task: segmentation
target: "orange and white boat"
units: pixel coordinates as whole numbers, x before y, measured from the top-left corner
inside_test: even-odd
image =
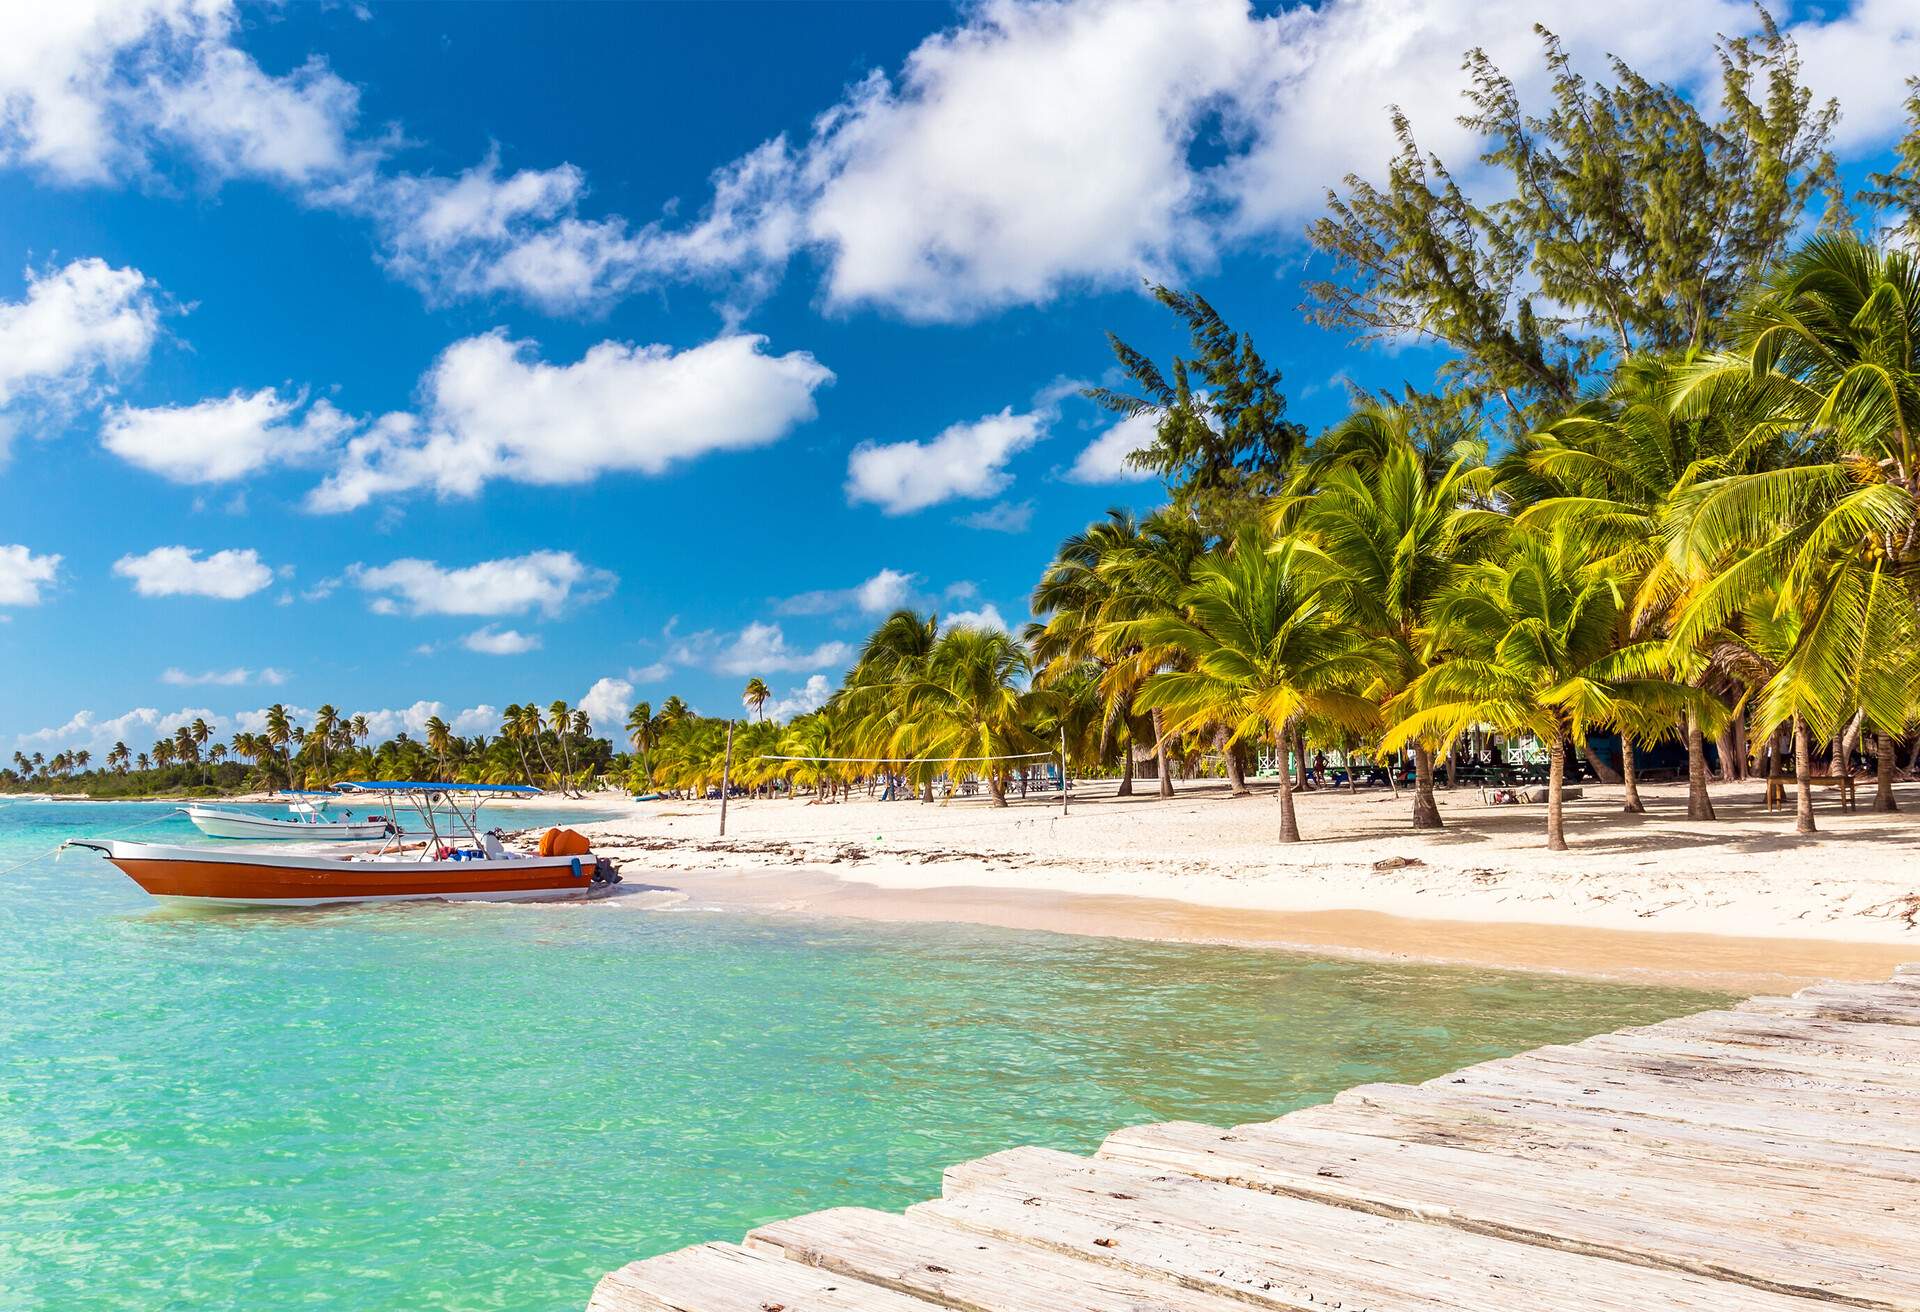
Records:
[[[479,804],[489,797],[537,794],[536,788],[385,781],[337,785],[343,791],[385,794],[390,820],[402,798],[426,820],[427,832],[402,838],[397,832],[375,850],[354,852],[210,848],[116,840],[69,840],[66,845],[96,850],[154,897],[207,904],[298,907],[338,903],[431,900],[513,901],[587,897],[603,893],[620,880],[609,862],[595,856],[584,838],[571,830],[550,829],[535,854],[507,850],[497,829],[481,833],[474,822]]]

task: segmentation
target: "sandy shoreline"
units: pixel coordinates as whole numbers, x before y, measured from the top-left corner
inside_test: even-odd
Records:
[[[1781,989],[1819,978],[1883,979],[1893,965],[1920,957],[1920,786],[1900,786],[1901,814],[1845,813],[1822,797],[1819,837],[1796,838],[1790,812],[1765,812],[1759,782],[1714,786],[1717,822],[1685,822],[1683,785],[1645,787],[1649,816],[1621,814],[1617,788],[1592,788],[1568,809],[1571,853],[1545,851],[1541,806],[1483,806],[1475,789],[1441,793],[1446,831],[1417,835],[1406,825],[1407,803],[1385,794],[1314,793],[1300,799],[1304,843],[1282,847],[1269,785],[1253,798],[1230,799],[1223,784],[1187,782],[1170,803],[1148,794],[1118,799],[1110,782],[1078,790],[1065,817],[1055,796],[993,809],[982,801],[810,804],[805,800],[734,800],[725,840],[717,838],[718,803],[588,798],[582,810],[631,809],[631,816],[584,826],[631,881],[675,887],[699,899],[785,912],[902,920],[946,920],[1065,932],[1218,943],[1744,990]]]

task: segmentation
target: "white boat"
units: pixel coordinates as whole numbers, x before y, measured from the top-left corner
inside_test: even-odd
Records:
[[[536,789],[502,786],[380,782],[339,785],[342,791],[385,794],[389,824],[396,814],[396,799],[404,797],[426,822],[425,833],[404,839],[395,831],[378,850],[339,853],[200,847],[113,840],[70,839],[63,845],[98,850],[153,897],[174,901],[223,905],[302,907],[339,903],[432,900],[513,901],[592,897],[604,893],[620,880],[610,863],[589,851],[585,840],[570,830],[550,830],[537,855],[507,850],[498,831],[478,832],[475,821],[478,805],[488,794],[538,795]],[[440,820],[458,821],[441,833]]]
[[[356,819],[350,811],[335,819],[326,813],[335,798],[335,794],[293,793],[286,818],[193,802],[182,809],[195,826],[207,836],[226,839],[333,840],[364,841],[378,840],[401,832],[395,822],[384,814],[371,814]]]

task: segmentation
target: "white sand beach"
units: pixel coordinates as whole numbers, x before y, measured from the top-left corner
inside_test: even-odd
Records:
[[[1642,785],[1647,815],[1622,813],[1618,787],[1592,786],[1567,808],[1571,852],[1546,851],[1543,806],[1485,805],[1473,788],[1440,792],[1446,830],[1416,834],[1408,823],[1409,801],[1383,792],[1310,792],[1299,797],[1304,842],[1279,844],[1272,784],[1261,784],[1252,798],[1230,798],[1224,782],[1183,781],[1171,802],[1157,798],[1150,780],[1130,798],[1117,797],[1112,781],[1078,786],[1064,816],[1056,794],[995,809],[980,797],[945,803],[734,799],[721,840],[717,801],[610,802],[633,815],[585,827],[631,882],[662,884],[707,898],[799,912],[967,921],[1134,936],[1248,943],[1635,978],[1683,979],[1745,987],[1825,976],[1872,978],[1920,952],[1920,786],[1900,785],[1895,815],[1860,810],[1844,812],[1825,790],[1815,797],[1820,835],[1796,837],[1791,810],[1766,812],[1760,782],[1713,785],[1716,822],[1686,822],[1684,784]]]

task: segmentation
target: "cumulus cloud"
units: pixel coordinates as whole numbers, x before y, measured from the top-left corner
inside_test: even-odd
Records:
[[[157,547],[143,554],[122,556],[112,565],[113,573],[131,580],[138,595],[153,597],[184,595],[237,601],[267,587],[273,580],[275,572],[261,561],[255,549],[227,549],[202,557],[199,550],[182,546]]]
[[[381,566],[352,565],[346,574],[350,581],[375,597],[372,605],[375,612],[420,615],[502,616],[535,610],[552,617],[570,603],[587,603],[602,598],[618,583],[614,574],[585,565],[572,552],[543,550],[516,557],[495,559],[460,568],[444,568],[430,560],[403,558]]]
[[[799,250],[820,256],[829,306],[871,305],[917,320],[965,320],[1011,304],[1041,303],[1072,289],[1127,286],[1206,270],[1228,246],[1292,236],[1348,172],[1376,173],[1392,153],[1388,102],[1408,111],[1424,144],[1471,173],[1481,148],[1460,125],[1463,52],[1485,48],[1530,99],[1548,86],[1532,24],[1542,20],[1562,35],[1581,70],[1600,73],[1609,52],[1653,76],[1714,95],[1714,36],[1753,34],[1758,16],[1744,0],[1634,0],[1584,7],[1527,0],[1333,0],[1317,5],[1253,6],[1241,0],[983,0],[951,28],[924,39],[897,71],[875,70],[819,115],[804,140],[774,137],[715,174],[711,206],[700,220],[677,231],[646,230],[644,257],[658,270],[729,270],[763,288]],[[1788,28],[1806,54],[1805,75],[1817,94],[1837,96],[1845,110],[1838,143],[1856,156],[1883,148],[1900,127],[1904,77],[1920,62],[1920,29],[1906,0],[1861,0],[1811,11]]]
[[[951,426],[928,441],[905,441],[886,444],[862,443],[850,453],[846,486],[849,503],[876,503],[888,516],[910,513],[954,498],[981,499],[1001,493],[1012,481],[1005,468],[1013,456],[1033,445],[1044,434],[1051,415],[1040,411],[1016,414],[1009,406],[996,414]]]
[[[170,736],[175,727],[204,718],[217,734],[223,734],[231,721],[206,708],[182,708],[171,713],[162,713],[157,708],[140,707],[103,720],[90,710],[80,710],[62,724],[19,734],[15,740],[17,746],[43,745],[58,748],[87,748],[99,754],[122,740],[136,753],[146,750],[148,744],[162,736]]]
[[[869,615],[883,614],[915,603],[918,575],[885,567],[861,583],[847,588],[811,590],[781,600],[775,604],[776,612],[786,615],[822,615],[850,609]]]
[[[1146,411],[1123,419],[1107,428],[1081,451],[1063,476],[1067,481],[1082,484],[1110,484],[1151,480],[1153,473],[1132,467],[1126,459],[1129,455],[1149,448],[1154,443],[1159,416],[1159,411]]]
[[[810,648],[791,646],[779,624],[755,621],[733,634],[703,631],[679,640],[670,656],[673,664],[731,676],[813,671],[847,662],[854,652],[845,642],[829,641]]]
[[[833,691],[833,686],[824,674],[814,674],[808,678],[803,686],[790,689],[787,695],[771,702],[765,710],[770,719],[783,722],[819,709],[829,698]]]
[[[597,734],[617,739],[623,730],[624,721],[633,700],[634,684],[628,680],[610,676],[598,679],[578,701],[578,707],[586,712]]]
[[[611,470],[654,474],[712,451],[751,449],[774,442],[817,413],[812,394],[834,376],[807,352],[767,355],[764,336],[731,333],[686,350],[602,341],[574,364],[554,365],[537,359],[529,342],[516,342],[497,331],[458,342],[444,352],[423,381],[423,412],[388,415],[348,442],[342,464],[309,498],[309,507],[323,511],[352,510],[383,494],[428,489],[442,496],[473,496],[492,478],[540,485],[579,484]]]
[[[224,483],[253,474],[273,463],[300,463],[336,445],[355,424],[323,398],[312,403],[295,419],[306,400],[302,394],[282,396],[275,388],[265,388],[249,393],[237,390],[228,396],[191,405],[148,408],[117,407],[103,419],[101,444],[127,461],[178,483]]]
[[[525,634],[513,629],[498,629],[489,624],[466,635],[462,640],[462,645],[467,649],[477,653],[502,656],[522,654],[538,649],[541,645],[541,638],[536,634]]]
[[[86,258],[45,273],[28,269],[25,295],[20,301],[0,301],[0,410],[23,400],[68,405],[83,399],[105,375],[145,363],[158,332],[159,311],[153,282],[135,268],[114,268],[98,258]],[[0,421],[0,454],[4,454],[6,426]],[[0,97],[0,124],[5,122],[5,100]]]
[[[958,628],[974,628],[1010,632],[1008,625],[994,604],[986,603],[976,609],[954,612],[940,618],[940,627],[943,632]]]
[[[231,42],[238,17],[230,0],[131,0],[127,3],[15,6],[7,19],[7,41],[0,46],[0,161],[26,163],[63,182],[96,182],[148,173],[150,154],[165,146],[183,147],[221,175],[246,174],[299,185],[347,174],[364,163],[365,149],[349,142],[357,110],[357,92],[315,60],[282,77],[270,76]]]
[[[257,671],[244,667],[190,673],[178,667],[170,667],[161,674],[161,682],[176,686],[243,686],[255,683],[267,686],[276,686],[286,683],[286,673],[273,667],[266,667]]]
[[[465,736],[496,733],[501,719],[499,710],[491,704],[484,703],[461,710],[448,722],[454,732]]]
[[[43,588],[52,584],[57,579],[62,556],[58,554],[36,554],[23,544],[0,545],[0,606],[36,606],[41,601]]]

